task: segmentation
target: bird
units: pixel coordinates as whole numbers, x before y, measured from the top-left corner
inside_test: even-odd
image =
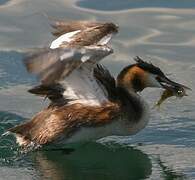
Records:
[[[48,98],[50,102],[48,106],[35,115],[32,119],[7,130],[14,134],[19,145],[24,148],[32,147],[42,147],[49,144],[64,145],[75,143],[95,141],[106,136],[115,135],[123,136],[136,134],[146,126],[149,120],[149,109],[147,104],[139,93],[148,87],[168,89],[178,87],[187,88],[186,86],[170,80],[160,68],[152,64],[145,61],[139,57],[134,58],[135,63],[128,65],[121,70],[116,78],[112,75],[108,69],[100,63],[103,58],[115,52],[108,44],[111,39],[118,31],[118,25],[110,22],[74,21],[67,22],[62,21],[57,21],[52,24],[54,31],[51,33],[57,38],[52,41],[49,48],[44,48],[25,57],[24,64],[28,72],[37,76],[41,83],[30,89],[29,92],[36,95]]]

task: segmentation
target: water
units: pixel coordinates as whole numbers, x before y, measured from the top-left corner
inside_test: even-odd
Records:
[[[194,61],[195,53],[195,2],[191,0],[186,1],[144,0],[135,1],[131,0],[116,1],[86,0],[77,1],[69,0],[14,0],[6,1],[2,0],[0,4],[0,100],[0,135],[7,129],[22,122],[31,117],[42,108],[46,106],[47,102],[26,92],[37,80],[28,74],[22,64],[22,59],[26,50],[30,48],[47,46],[53,39],[50,32],[49,22],[45,15],[62,19],[84,19],[116,22],[120,27],[120,32],[113,40],[114,54],[103,61],[115,76],[123,66],[133,63],[133,57],[138,55],[160,67],[173,79],[185,84],[194,90],[195,65]],[[25,154],[21,154],[12,135],[6,136],[0,138],[0,179],[26,179],[79,180],[104,179],[108,180],[151,179],[195,179],[195,99],[193,90],[188,96],[182,99],[171,98],[163,104],[161,110],[152,109],[150,122],[146,128],[135,136],[127,137],[111,137],[103,139],[100,143],[94,143],[88,144],[69,154],[62,150],[54,151],[48,150],[32,152]],[[147,101],[151,108],[159,97],[161,90],[153,89],[147,89],[141,94]]]

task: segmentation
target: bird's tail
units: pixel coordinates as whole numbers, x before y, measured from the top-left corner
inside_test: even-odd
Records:
[[[31,140],[31,138],[30,140],[31,134],[32,122],[30,121],[25,123],[24,123],[20,125],[18,125],[12,128],[8,129],[7,133],[13,133],[16,138],[16,142],[22,147],[29,147],[29,146],[34,144]]]

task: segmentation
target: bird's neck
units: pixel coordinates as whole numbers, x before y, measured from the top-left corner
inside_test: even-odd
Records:
[[[122,104],[123,109],[125,114],[127,115],[130,120],[135,122],[136,123],[142,118],[144,111],[144,103],[143,103],[141,98],[137,93],[133,91],[129,91],[123,87],[118,86],[117,89],[119,98]]]
[[[128,119],[135,120],[133,121],[138,122],[142,117],[144,109],[143,104],[142,100],[141,102],[141,97],[136,93],[143,90],[143,87],[140,76],[138,75],[137,70],[133,65],[131,65],[126,67],[119,73],[119,74],[117,78],[117,86],[119,97],[122,103],[124,111],[126,112],[129,117]]]

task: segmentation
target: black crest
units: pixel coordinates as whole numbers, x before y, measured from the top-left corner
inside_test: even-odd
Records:
[[[141,68],[145,70],[146,71],[151,72],[149,73],[155,74],[161,76],[165,76],[164,74],[159,67],[154,66],[154,65],[143,60],[139,57],[138,56],[133,59],[137,62],[136,65]]]

